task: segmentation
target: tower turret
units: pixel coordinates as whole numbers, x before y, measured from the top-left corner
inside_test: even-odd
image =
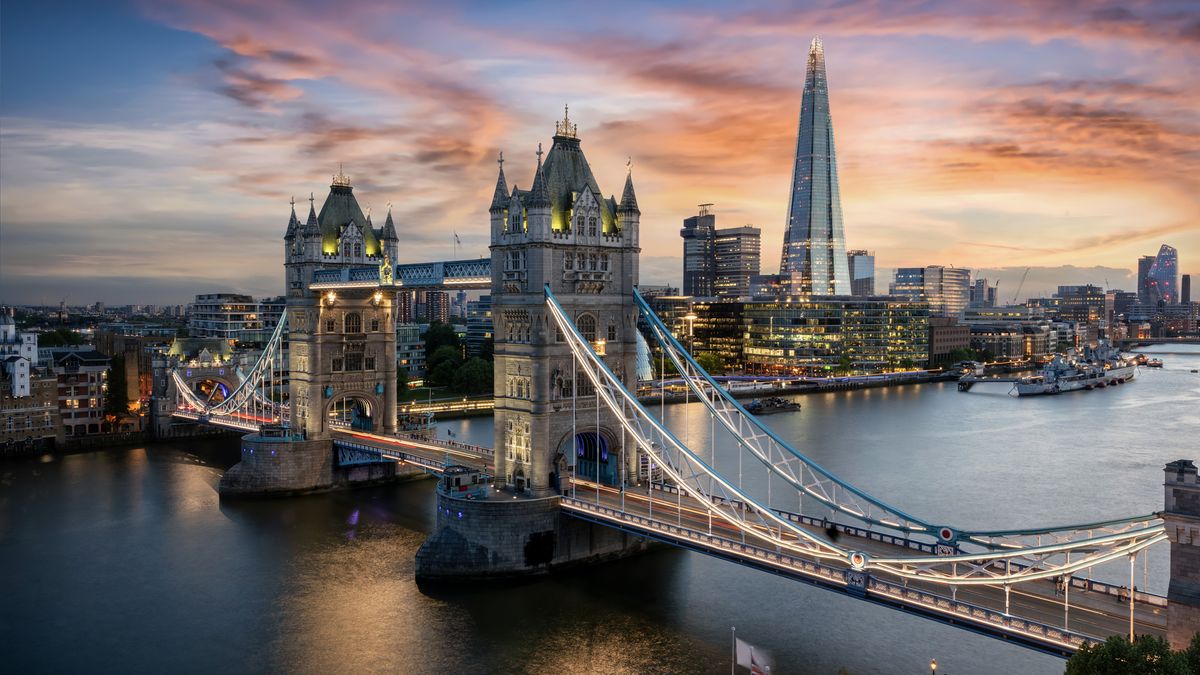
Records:
[[[510,199],[503,169],[504,158],[502,151],[498,157],[497,162],[499,166],[498,175],[491,204],[489,208],[491,227],[492,239],[494,243],[503,232],[507,216]]]
[[[543,153],[541,143],[539,143],[537,153],[537,164],[534,181],[529,194],[524,204],[528,211],[528,234],[535,238],[548,238],[551,226],[552,205],[547,187],[547,181],[543,170],[542,157]]]
[[[627,176],[620,203],[617,209],[618,220],[622,237],[633,246],[638,246],[639,239],[640,211],[638,206],[631,173],[631,160],[627,165]]]
[[[305,224],[301,230],[300,235],[303,241],[301,247],[304,258],[310,260],[320,260],[322,240],[320,228],[314,205],[315,197],[310,192],[310,210]]]
[[[389,201],[388,206],[388,210],[384,226],[381,233],[381,240],[384,250],[394,265],[397,256],[398,242],[398,236],[395,227],[392,214],[391,204]]]

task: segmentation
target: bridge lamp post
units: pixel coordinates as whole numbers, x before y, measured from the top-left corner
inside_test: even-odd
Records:
[[[930,664],[930,669],[931,675],[936,675],[937,667],[937,663],[936,659],[931,659]]]

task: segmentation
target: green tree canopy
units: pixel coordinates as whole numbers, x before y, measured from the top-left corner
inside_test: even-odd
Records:
[[[703,352],[693,356],[697,363],[707,372],[714,375],[724,374],[724,365],[723,360],[720,355],[709,352]]]
[[[462,364],[460,360],[455,359],[453,360],[444,360],[435,367],[427,371],[426,383],[430,386],[440,387],[451,386],[455,375]]]
[[[1066,675],[1149,675],[1153,674],[1174,675],[1187,675],[1200,672],[1192,667],[1200,662],[1200,633],[1196,634],[1188,648],[1180,651],[1172,651],[1166,641],[1159,637],[1146,635],[1138,635],[1132,643],[1123,636],[1112,636],[1103,643],[1096,645],[1085,645],[1067,661]]]
[[[431,372],[445,362],[452,362],[456,368],[462,363],[461,353],[458,347],[444,344],[427,357],[427,370]]]
[[[60,328],[38,334],[37,341],[39,348],[58,347],[82,344],[84,340],[81,334],[75,331],[63,328]]]
[[[459,367],[452,377],[451,386],[455,392],[463,394],[482,394],[491,392],[493,387],[493,367],[492,363],[478,357],[474,357]]]
[[[107,387],[105,396],[104,407],[106,415],[119,417],[128,413],[129,403],[127,393],[127,380],[125,372],[125,363],[123,355],[112,358],[107,375]]]
[[[409,372],[407,368],[400,365],[397,369],[397,400],[404,401],[408,399],[409,395],[408,385],[409,377]]]
[[[461,353],[461,342],[453,326],[439,321],[433,321],[421,336],[425,343],[425,349],[427,360],[439,349],[444,346],[452,346]]]

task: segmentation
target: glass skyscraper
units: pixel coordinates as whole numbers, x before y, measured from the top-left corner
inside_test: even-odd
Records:
[[[1160,304],[1169,305],[1178,303],[1178,265],[1176,249],[1163,243],[1148,272],[1146,282],[1149,304],[1156,306]]]
[[[823,45],[818,36],[811,42],[803,92],[787,226],[784,239],[780,270],[781,276],[790,279],[792,295],[851,295],[851,285],[846,254],[833,133],[829,104]]]

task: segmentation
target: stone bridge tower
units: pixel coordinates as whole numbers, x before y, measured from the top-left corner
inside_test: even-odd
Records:
[[[307,221],[301,225],[293,209],[285,240],[286,295],[289,317],[290,399],[293,429],[302,429],[309,439],[327,436],[331,419],[377,433],[394,433],[396,418],[396,383],[394,293],[380,290],[379,275],[386,260],[389,275],[396,256],[397,236],[389,208],[384,228],[373,229],[369,212],[364,214],[354,196],[350,179],[338,170],[321,211],[317,214],[311,197]]]
[[[572,464],[576,472],[614,485],[623,478],[636,482],[637,454],[615,419],[601,406],[597,430],[597,399],[585,374],[579,371],[579,382],[573,383],[573,359],[545,304],[543,287],[547,283],[580,330],[629,388],[636,388],[636,308],[630,295],[638,282],[639,212],[631,176],[627,175],[621,199],[604,197],[583,153],[576,127],[566,114],[556,127],[553,143],[543,163],[541,144],[530,190],[507,187],[502,161],[491,206],[492,295],[495,349],[495,422],[496,480],[522,494],[545,497],[566,489]],[[572,394],[578,398],[573,421],[580,440],[573,438]]]
[[[1170,544],[1170,583],[1168,592],[1167,637],[1173,649],[1184,649],[1194,634],[1200,630],[1200,481],[1194,461],[1181,459],[1165,465],[1165,508],[1161,515]]]

